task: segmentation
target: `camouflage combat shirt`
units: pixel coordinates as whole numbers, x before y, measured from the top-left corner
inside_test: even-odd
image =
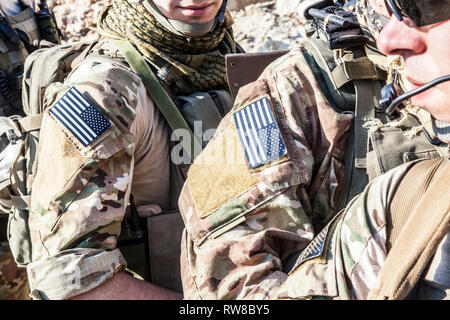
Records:
[[[361,299],[374,298],[368,294],[379,287],[380,273],[392,248],[389,218],[394,207],[391,206],[399,185],[407,175],[414,174],[409,171],[419,162],[411,162],[393,169],[371,181],[360,195],[354,198],[340,214],[327,226],[320,233],[304,251],[292,269],[287,279],[275,296],[279,299]],[[412,291],[404,298],[409,299],[448,299],[450,295],[449,245],[450,241],[450,230],[447,224],[447,234],[440,243],[429,264]],[[410,206],[414,208],[426,192],[431,181],[435,180],[441,171],[435,169],[437,163],[443,167],[449,163],[448,158],[429,160],[424,161],[419,165],[427,167],[432,171],[436,170],[438,173],[427,177],[424,182],[419,181],[410,188],[416,188],[420,194]],[[412,210],[405,215],[405,221],[409,219]],[[429,212],[421,211],[419,215],[429,215]],[[441,199],[445,203],[450,204],[450,199]],[[409,225],[405,222],[403,226]]]
[[[320,89],[319,82],[323,81],[320,71],[306,61],[301,48],[293,50],[270,65],[257,81],[241,88],[231,113],[222,121],[214,137],[191,167],[179,201],[179,205],[186,227],[183,237],[181,260],[184,297],[188,299],[261,299],[331,297],[346,299],[366,297],[386,254],[383,239],[377,236],[370,252],[379,259],[373,267],[367,268],[374,256],[365,256],[357,240],[370,233],[367,226],[351,229],[355,224],[348,226],[346,235],[352,242],[349,250],[355,250],[355,259],[340,260],[333,265],[316,263],[313,270],[306,267],[288,277],[294,258],[308,246],[313,255],[323,251],[324,241],[330,227],[343,222],[335,216],[344,183],[344,158],[349,129],[353,120],[353,113],[336,111]],[[349,284],[345,283],[341,264],[348,262],[353,273]],[[271,130],[263,130],[269,119],[274,119]],[[390,175],[401,175],[406,171],[405,166]],[[275,154],[267,145],[276,143]],[[384,185],[381,177],[373,185]],[[360,218],[351,216],[353,220]]]
[[[226,116],[218,128],[214,137],[192,165],[179,200],[179,205],[186,227],[183,237],[181,261],[184,296],[188,299],[252,299],[273,298],[277,290],[286,279],[287,275],[283,268],[289,256],[305,248],[318,232],[335,213],[339,194],[342,188],[344,171],[344,156],[348,132],[353,119],[353,113],[335,111],[320,89],[318,81],[323,81],[319,70],[309,66],[300,48],[291,51],[271,64],[256,81],[241,88],[231,113]],[[273,152],[265,152],[261,150],[275,149],[267,144],[278,145]]]
[[[168,205],[169,172],[168,130],[162,117],[151,101],[140,78],[122,66],[109,62],[100,62],[87,58],[68,77],[65,82],[52,84],[46,91],[44,102],[44,115],[40,137],[38,167],[33,186],[29,224],[33,248],[32,261],[27,267],[32,297],[36,299],[65,299],[88,291],[101,284],[126,267],[126,262],[116,245],[129,197],[132,192],[137,206],[150,204],[164,207]],[[82,123],[82,129],[75,127],[81,123],[70,108],[69,103],[75,103],[73,89],[77,90],[91,106],[83,121],[94,130],[101,131],[92,142],[80,140],[88,130]],[[103,128],[105,118],[110,125],[107,129]]]

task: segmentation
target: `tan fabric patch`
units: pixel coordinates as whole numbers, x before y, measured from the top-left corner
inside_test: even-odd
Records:
[[[240,195],[259,182],[257,179],[250,174],[245,159],[242,148],[239,142],[236,129],[234,124],[230,124],[224,131],[222,135],[218,136],[208,144],[201,154],[192,165],[188,174],[188,186],[199,218],[204,218],[229,201]]]
[[[38,199],[41,205],[47,207],[56,194],[61,191],[72,176],[79,168],[83,164],[87,161],[74,146],[69,139],[57,124],[46,111],[43,121],[40,140],[39,161],[37,174],[33,183],[33,198]],[[52,172],[51,176],[47,172]]]

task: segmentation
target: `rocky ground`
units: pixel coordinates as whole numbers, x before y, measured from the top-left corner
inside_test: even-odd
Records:
[[[247,5],[243,9],[236,11],[231,11],[235,22],[234,30],[236,39],[247,52],[267,51],[288,49],[298,45],[303,36],[303,30],[302,25],[298,18],[296,7],[291,3],[299,2],[294,0],[279,0],[275,1],[265,1],[254,4]]]
[[[288,49],[297,45],[303,36],[303,29],[296,12],[297,6],[303,0],[229,0],[229,7],[235,21],[234,30],[236,39],[247,52],[267,51]],[[62,30],[65,42],[72,42],[82,40],[89,41],[99,39],[99,35],[95,28],[97,15],[103,7],[111,2],[111,0],[47,0],[48,5],[53,9],[59,25]]]

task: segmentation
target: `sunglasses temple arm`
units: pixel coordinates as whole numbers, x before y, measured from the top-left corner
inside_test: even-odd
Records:
[[[394,2],[394,0],[386,0],[387,3],[389,8],[393,13],[399,21],[401,21],[403,20],[403,16],[400,13],[397,7]]]

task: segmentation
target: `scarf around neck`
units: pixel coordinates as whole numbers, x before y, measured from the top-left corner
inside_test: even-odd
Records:
[[[225,58],[225,54],[237,52],[236,46],[231,27],[233,20],[229,12],[226,12],[225,21],[221,26],[217,26],[210,32],[204,35],[191,38],[174,34],[167,29],[146,9],[142,3],[130,3],[126,0],[113,0],[112,5],[105,8],[100,14],[98,20],[98,28],[100,33],[107,38],[124,39],[131,42],[157,71],[159,75],[163,75],[165,83],[175,95],[188,94],[197,91],[206,91],[223,88],[227,88]]]

